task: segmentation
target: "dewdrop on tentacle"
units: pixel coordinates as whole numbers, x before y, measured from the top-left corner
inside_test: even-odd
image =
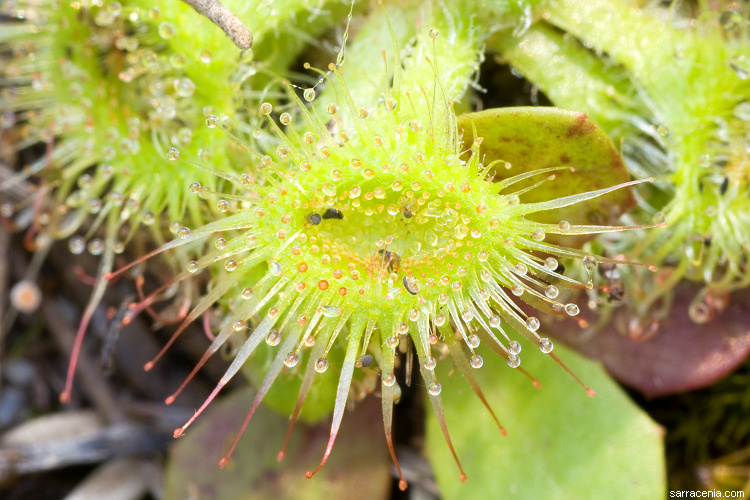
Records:
[[[347,402],[355,370],[371,352],[368,369],[380,369],[383,416],[386,439],[401,479],[400,487],[406,487],[392,443],[392,408],[400,392],[394,370],[402,339],[410,339],[434,411],[464,480],[465,476],[449,436],[440,395],[443,388],[434,371],[439,355],[432,347],[442,342],[456,367],[494,417],[473,373],[486,363],[488,349],[497,352],[511,367],[519,369],[521,345],[514,337],[520,336],[564,366],[552,351],[553,343],[540,333],[539,317],[527,315],[518,305],[522,300],[544,312],[572,317],[579,313],[576,305],[557,301],[558,288],[584,289],[587,285],[558,272],[558,259],[592,259],[597,263],[618,261],[545,242],[545,234],[583,234],[621,230],[627,228],[532,223],[526,215],[572,205],[640,182],[636,181],[539,203],[522,203],[512,187],[519,181],[560,170],[552,167],[495,182],[488,182],[480,145],[463,161],[455,116],[440,79],[429,60],[419,69],[433,75],[430,89],[410,85],[396,49],[391,83],[383,87],[384,105],[355,102],[346,85],[342,65],[330,65],[326,80],[339,102],[325,104],[351,132],[344,144],[327,125],[328,117],[306,103],[317,98],[310,93],[301,100],[290,87],[288,95],[298,108],[287,123],[276,123],[266,102],[259,107],[282,148],[268,154],[249,149],[249,162],[264,164],[262,182],[243,182],[228,176],[235,186],[237,206],[204,227],[192,229],[187,240],[176,239],[162,251],[220,233],[227,243],[220,248],[210,249],[173,281],[188,279],[194,272],[216,268],[215,263],[233,262],[193,308],[154,362],[187,326],[225,296],[242,296],[229,311],[224,325],[190,375],[167,401],[171,403],[209,357],[233,336],[235,323],[254,324],[225,374],[203,404],[175,434],[180,437],[256,350],[269,349],[273,358],[240,431],[220,465],[225,466],[255,411],[282,370],[299,370],[303,380],[290,427],[290,433],[316,376],[330,376],[329,353],[336,342],[345,350],[338,381],[330,436],[320,466],[306,474],[311,477],[324,465],[333,448]],[[408,216],[400,208],[409,203]],[[500,433],[506,433],[495,416]]]

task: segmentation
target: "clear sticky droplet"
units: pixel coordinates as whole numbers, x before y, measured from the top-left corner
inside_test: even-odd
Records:
[[[70,238],[68,243],[68,247],[71,253],[76,254],[76,255],[81,254],[85,251],[86,247],[86,242],[84,238],[80,236],[74,236]]]
[[[274,276],[280,276],[282,271],[282,270],[281,266],[279,262],[274,260],[269,263],[269,273]]]
[[[553,343],[547,338],[543,338],[540,340],[539,347],[542,353],[548,353],[552,351],[553,349]]]
[[[183,78],[175,79],[173,84],[175,91],[178,96],[188,98],[192,96],[196,89],[196,85],[190,78],[184,77]]]
[[[432,371],[436,366],[437,362],[435,358],[431,356],[425,361],[424,365],[425,369]]]
[[[90,240],[87,247],[90,254],[95,256],[102,255],[105,246],[103,241],[99,238],[95,238]]]
[[[565,306],[565,312],[570,316],[575,316],[579,314],[579,308],[576,304],[572,303],[570,303]]]
[[[441,385],[436,382],[429,385],[428,390],[429,394],[433,396],[438,396],[440,393],[442,389]]]
[[[212,114],[206,117],[206,124],[208,128],[216,128],[219,124],[219,118],[215,115]]]
[[[592,256],[588,255],[584,257],[583,262],[584,269],[589,273],[593,273],[595,271],[597,264],[596,259]]]
[[[516,368],[521,365],[520,364],[520,357],[516,355],[512,355],[507,358],[507,364],[512,368]]]
[[[295,367],[299,360],[299,355],[295,352],[289,352],[284,361],[284,364],[288,367]]]
[[[476,354],[471,357],[470,361],[470,365],[475,369],[481,368],[483,364],[483,360],[481,356]]]
[[[521,344],[517,341],[513,340],[515,341],[510,341],[508,345],[508,351],[512,356],[518,355],[521,351]]]
[[[280,343],[281,339],[281,334],[278,330],[274,329],[266,336],[266,343],[270,346],[276,346]]]
[[[539,329],[540,325],[540,321],[535,317],[529,317],[526,322],[526,325],[529,330],[533,332]]]
[[[329,365],[328,361],[324,358],[321,358],[316,361],[315,366],[315,371],[319,373],[323,373],[327,370]]]
[[[398,346],[399,342],[398,336],[394,334],[388,337],[385,342],[387,347],[391,348],[392,349]]]
[[[339,307],[332,305],[325,305],[321,307],[321,315],[328,317],[336,317],[341,315],[342,311]]]
[[[175,31],[174,27],[171,23],[165,22],[161,22],[158,27],[158,32],[159,36],[163,39],[170,39],[174,35]]]

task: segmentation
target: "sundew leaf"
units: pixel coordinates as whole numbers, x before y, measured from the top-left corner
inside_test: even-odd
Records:
[[[379,401],[372,397],[356,407],[342,425],[337,446],[339,452],[331,455],[329,465],[312,479],[307,479],[304,473],[317,463],[328,439],[330,425],[327,421],[314,426],[298,423],[293,432],[283,461],[277,462],[277,454],[282,447],[288,426],[288,419],[261,406],[252,418],[257,432],[249,432],[244,435],[227,466],[221,470],[218,464],[240,426],[253,399],[252,390],[242,390],[212,406],[207,415],[174,444],[170,452],[165,481],[165,499],[206,498],[217,500],[278,500],[296,498],[331,500],[361,497],[375,500],[388,498],[391,486],[390,460],[383,435]]]
[[[546,201],[588,191],[594,191],[628,181],[629,175],[618,151],[606,134],[583,113],[548,107],[520,107],[491,109],[458,117],[458,130],[463,132],[463,147],[465,151],[470,149],[474,140],[474,128],[478,137],[482,137],[481,149],[485,166],[497,160],[502,160],[489,174],[500,180],[529,171],[557,167],[573,167],[553,173],[554,178],[521,195],[521,202],[528,203]],[[531,218],[539,222],[555,223],[565,219],[573,224],[587,224],[610,225],[636,203],[630,189],[620,189],[606,195],[552,211],[536,214]],[[514,186],[519,190],[544,180],[549,174],[532,177]],[[576,236],[575,243],[566,238],[567,245],[582,244],[593,235]]]
[[[462,485],[458,480],[458,472],[434,415],[429,414],[426,447],[444,500],[486,497],[489,491],[495,498],[534,498],[540,500],[580,498],[641,499],[665,498],[666,486],[662,429],[649,419],[606,374],[601,367],[556,344],[555,351],[572,370],[598,393],[593,399],[552,360],[537,352],[528,352],[521,365],[539,380],[541,387],[535,390],[528,379],[490,356],[476,373],[487,399],[509,433],[502,438],[492,417],[458,373],[448,374],[444,363],[439,364],[442,370],[442,393],[452,440],[469,479]]]

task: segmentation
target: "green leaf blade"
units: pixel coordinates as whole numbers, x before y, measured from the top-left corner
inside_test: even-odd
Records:
[[[606,374],[600,366],[556,345],[555,350],[577,375],[598,392],[593,399],[553,361],[540,353],[532,352],[523,357],[522,365],[542,383],[536,391],[523,375],[510,369],[492,356],[477,373],[487,398],[508,431],[508,437],[501,437],[492,418],[464,381],[457,375],[449,376],[444,367],[441,379],[449,428],[454,445],[468,477],[466,484],[458,482],[458,472],[433,414],[428,419],[427,448],[444,499],[485,498],[490,491],[495,498],[533,498],[543,500],[579,498],[650,499],[666,497],[666,487],[662,429],[651,421]]]

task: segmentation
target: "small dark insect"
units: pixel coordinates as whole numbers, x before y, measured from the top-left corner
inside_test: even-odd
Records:
[[[417,295],[419,290],[418,289],[418,285],[416,279],[412,276],[404,276],[402,281],[405,289],[412,295]]]
[[[323,213],[322,218],[325,219],[343,219],[344,217],[343,213],[340,211],[336,209],[332,208],[329,208]]]
[[[723,195],[725,194],[728,188],[728,185],[729,181],[728,177],[724,177],[722,182],[720,186],[720,194]]]
[[[370,366],[373,362],[373,356],[369,354],[364,354],[366,355],[361,356],[360,360],[359,360],[361,364],[361,367],[366,367]]]
[[[615,264],[603,262],[599,264],[599,272],[605,279],[609,287],[609,295],[608,300],[609,302],[622,300],[625,292],[624,284],[620,278],[620,274]]]
[[[399,270],[401,261],[400,257],[394,252],[389,251],[387,250],[381,249],[377,252],[382,256],[383,264],[387,265],[387,270],[392,273],[395,270]]]
[[[553,271],[558,274],[563,275],[565,270],[565,266],[562,263],[558,262],[558,267]]]
[[[404,217],[407,218],[411,218],[413,215],[413,213],[410,205],[404,205],[401,210]]]
[[[306,223],[312,225],[316,225],[320,224],[321,220],[321,215],[313,212],[314,213],[310,213],[305,216]]]

